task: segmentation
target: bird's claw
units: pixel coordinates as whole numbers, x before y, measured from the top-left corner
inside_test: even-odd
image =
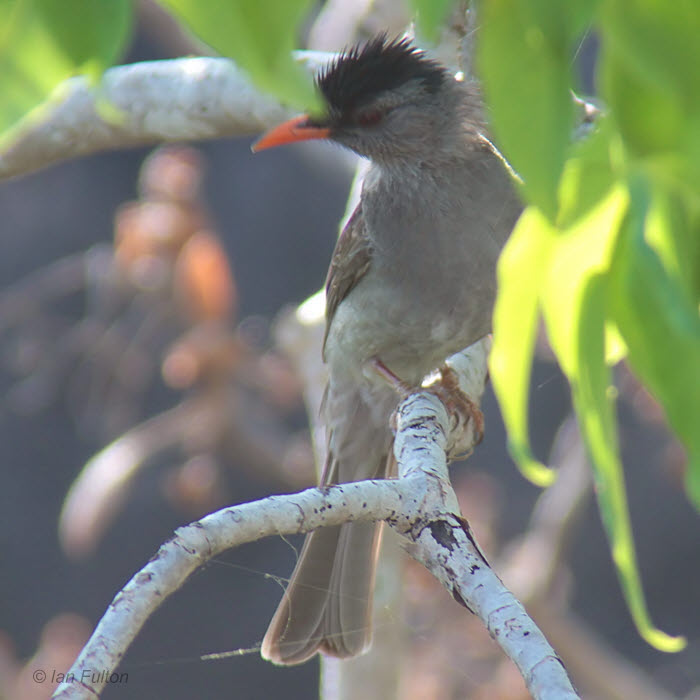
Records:
[[[452,422],[450,433],[450,441],[447,448],[448,458],[453,461],[467,457],[471,452],[473,447],[482,441],[484,433],[484,416],[477,404],[461,390],[457,375],[451,367],[444,365],[440,370],[440,379],[427,387],[423,388],[412,386],[400,378],[377,357],[370,359],[371,368],[393,387],[402,399],[417,391],[427,391],[435,395],[445,406]],[[396,432],[396,412],[391,416],[391,430]],[[469,430],[470,421],[473,432],[472,440]]]
[[[441,379],[425,389],[435,395],[444,404],[453,423],[451,433],[452,437],[448,449],[448,456],[452,461],[468,456],[471,452],[473,447],[482,441],[484,434],[484,416],[477,403],[464,393],[460,387],[457,375],[453,369],[445,365],[440,369]],[[473,440],[468,440],[468,431],[470,420],[473,432]]]

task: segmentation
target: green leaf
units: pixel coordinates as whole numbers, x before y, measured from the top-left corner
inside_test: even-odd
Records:
[[[294,106],[307,109],[318,109],[319,102],[310,77],[292,58],[292,52],[297,46],[297,32],[313,0],[229,0],[224,3],[207,3],[200,0],[159,0],[160,4],[171,10],[200,38],[220,53],[233,59],[250,74],[251,78],[263,89],[275,95],[282,101]]]
[[[676,149],[681,141],[684,128],[684,116],[682,107],[670,91],[649,83],[639,72],[630,66],[613,46],[606,46],[603,50],[603,59],[601,63],[601,82],[604,87],[604,96],[616,119],[618,126],[628,148],[637,155],[644,156]]]
[[[423,35],[433,41],[437,39],[441,27],[445,21],[449,11],[454,5],[457,0],[411,0],[411,5],[416,16],[418,25]]]
[[[586,215],[606,197],[614,183],[614,178],[610,155],[611,123],[602,116],[595,132],[589,137],[573,145],[570,156],[565,164],[558,193],[559,209],[556,219],[558,229],[564,229],[572,225],[581,217]]]
[[[529,440],[528,411],[529,385],[538,318],[539,288],[542,274],[546,269],[553,241],[553,232],[546,218],[535,207],[529,207],[521,216],[500,258],[498,268],[498,294],[494,311],[494,342],[490,357],[490,374],[508,432],[509,450],[524,476],[537,485],[546,486],[553,482],[555,473],[536,460],[532,453]]]
[[[112,64],[122,51],[131,26],[131,3],[127,0],[36,0],[36,11],[46,26],[50,28],[52,38],[59,49],[79,71],[97,81],[105,69]]]
[[[636,66],[636,72],[646,80],[659,86],[670,89],[685,100],[700,104],[700,73],[693,69],[700,65],[700,45],[697,40],[700,33],[700,8],[695,0],[675,0],[672,4],[662,0],[608,0],[601,5],[603,26],[629,66]],[[680,70],[684,65],[688,70]]]
[[[632,367],[663,407],[669,422],[688,450],[688,488],[691,499],[700,510],[700,431],[697,426],[700,413],[700,320],[697,309],[678,279],[671,276],[647,241],[648,237],[655,238],[659,233],[650,233],[648,228],[669,224],[663,221],[663,210],[650,215],[648,183],[638,176],[631,181],[632,208],[615,256],[611,276],[613,287],[612,298],[614,319],[627,345],[629,361]]]
[[[578,36],[596,5],[588,0],[564,3],[551,0],[493,0],[480,5],[480,38],[478,48],[478,61],[497,142],[510,162],[523,179],[526,197],[553,220],[557,210],[557,189],[570,139],[573,116],[572,98],[570,93],[571,75],[570,68]]]
[[[619,451],[613,398],[616,394],[611,385],[610,370],[606,362],[606,335],[611,330],[606,326],[607,304],[607,276],[629,203],[627,188],[617,183],[601,202],[559,235],[549,261],[542,297],[543,311],[551,344],[571,386],[573,403],[584,441],[590,454],[596,482],[596,495],[611,546],[612,554],[630,611],[641,635],[655,647],[668,651],[681,649],[685,641],[667,635],[654,627],[647,611],[638,572]]]
[[[654,183],[645,231],[645,239],[658,256],[667,273],[686,293],[690,303],[697,304],[700,299],[700,217],[697,212],[694,217],[685,199],[662,183]]]
[[[665,156],[664,168],[684,178],[696,189],[700,183],[700,37],[700,4],[695,0],[609,0],[601,5],[602,58],[600,64],[600,82],[604,99],[611,109],[627,147],[634,156]]]
[[[543,314],[551,345],[570,383],[574,406],[595,473],[600,508],[625,597],[641,636],[663,651],[678,651],[685,643],[654,628],[647,611],[637,568],[620,459],[610,366],[627,355],[631,366],[664,407],[671,425],[687,446],[690,458],[686,488],[700,505],[700,397],[700,319],[700,70],[700,4],[695,0],[621,0],[558,2],[551,0],[485,0],[481,3],[479,61],[496,140],[524,181],[524,194],[534,206],[524,212],[500,260],[491,372],[508,431],[511,450],[522,466],[542,468],[530,452],[527,421],[527,394],[538,310]],[[570,147],[569,59],[578,37],[592,23],[603,44],[598,76],[611,111],[599,119],[593,136]]]
[[[606,277],[601,274],[587,277],[572,313],[577,318],[574,324],[575,346],[570,368],[573,402],[582,434],[594,467],[597,499],[610,543],[612,555],[629,609],[640,634],[646,641],[659,650],[670,652],[681,650],[685,645],[685,638],[670,636],[654,627],[647,609],[639,575],[629,515],[624,478],[620,461],[613,398],[617,393],[611,391],[610,372],[604,361],[604,325],[606,301]],[[618,212],[610,209],[612,226],[617,226]]]
[[[37,110],[49,97],[56,86],[72,75],[87,74],[94,80],[119,56],[128,38],[131,19],[131,4],[128,0],[0,0],[0,74],[4,77],[0,98],[0,144],[10,141],[13,134],[8,131],[35,110],[31,119],[40,119],[44,110]]]
[[[627,356],[627,348],[616,326],[608,319],[606,319],[605,330],[605,360],[607,365],[612,367],[622,360]]]
[[[590,278],[598,274],[607,272],[617,238],[620,225],[628,207],[628,196],[625,186],[615,185],[599,203],[558,236],[547,267],[542,293],[543,311],[551,344],[564,371],[571,381],[575,376],[579,365],[578,310],[583,292]]]

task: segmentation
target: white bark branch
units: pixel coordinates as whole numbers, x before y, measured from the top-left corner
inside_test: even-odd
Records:
[[[227,58],[198,57],[136,63],[112,68],[106,71],[98,89],[93,89],[84,77],[71,78],[60,86],[40,116],[26,124],[0,155],[0,180],[27,174],[61,161],[103,151],[164,142],[201,140],[257,134],[279,123],[291,114],[273,98],[255,88],[246,73]],[[312,73],[333,58],[333,53],[313,51],[296,51],[294,57]],[[582,111],[580,119],[588,131],[598,112],[594,106],[579,100]],[[117,119],[104,117],[106,104],[116,109]]]
[[[399,478],[394,480],[366,481],[308,490],[296,494],[276,496],[222,510],[176,531],[174,538],[162,546],[151,561],[117,595],[54,697],[76,699],[97,697],[143,624],[168,595],[176,591],[197,568],[226,549],[270,535],[308,532],[316,528],[356,520],[385,520],[408,540],[411,555],[428,567],[456,599],[480,617],[489,631],[520,670],[534,698],[563,700],[577,697],[558,658],[523,608],[488,566],[473,540],[466,521],[460,516],[455,495],[450,484],[445,452],[451,420],[441,402],[430,392],[419,392],[404,400],[398,410],[395,450],[399,466]],[[486,339],[457,356],[457,365],[463,364],[463,388],[476,400],[483,392],[489,343]]]
[[[290,115],[274,98],[255,88],[246,73],[228,59],[200,57],[136,63],[107,69],[98,90],[93,89],[84,77],[72,78],[61,85],[40,120],[27,124],[18,137],[0,156],[0,179],[23,175],[60,161],[101,151],[171,141],[208,139],[256,134],[279,123]],[[321,52],[298,52],[297,59],[313,70],[332,55]],[[99,101],[115,106],[122,114],[117,122],[100,116]]]

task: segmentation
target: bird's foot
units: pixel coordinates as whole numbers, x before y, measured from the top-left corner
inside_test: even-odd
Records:
[[[447,365],[440,368],[441,379],[435,386],[439,387],[437,395],[443,400],[446,406],[451,412],[460,413],[466,416],[464,423],[472,419],[475,433],[475,444],[479,444],[483,440],[485,424],[483,413],[476,402],[460,389],[458,377],[455,371]]]
[[[448,447],[448,457],[453,461],[470,455],[473,445],[480,444],[484,434],[484,416],[477,404],[463,392],[459,385],[457,374],[451,367],[444,365],[440,369],[440,379],[427,387],[419,387],[413,386],[403,380],[384,364],[377,356],[370,360],[371,367],[393,387],[402,400],[411,394],[421,390],[433,393],[445,406],[452,421],[451,435],[453,436]],[[392,414],[391,422],[392,431],[396,429],[396,415]],[[468,429],[470,421],[473,432],[473,439],[469,439]]]
[[[482,441],[484,434],[484,416],[477,403],[464,393],[460,387],[457,375],[451,367],[444,365],[440,369],[441,378],[425,389],[438,397],[445,406],[453,422],[451,433],[452,437],[451,443],[448,447],[448,457],[452,460],[463,459],[471,453],[473,447]],[[469,439],[468,430],[470,422],[473,432],[473,439]]]

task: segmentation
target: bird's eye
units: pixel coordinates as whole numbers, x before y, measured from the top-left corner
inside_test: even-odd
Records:
[[[384,111],[377,109],[367,110],[359,113],[356,118],[358,125],[365,127],[373,126],[381,122],[384,116]]]

